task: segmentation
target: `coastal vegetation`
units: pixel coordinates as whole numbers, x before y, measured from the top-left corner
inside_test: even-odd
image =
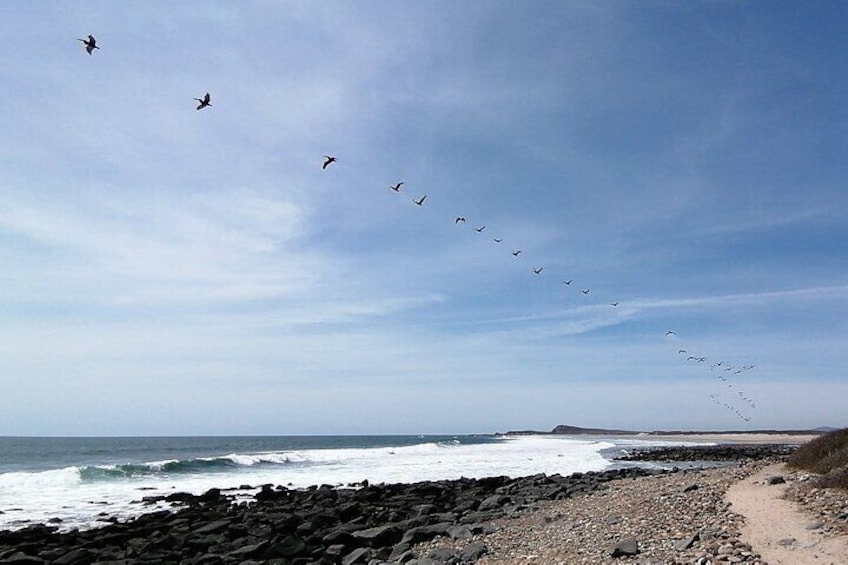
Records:
[[[803,445],[790,456],[787,462],[788,467],[809,471],[821,475],[818,481],[819,486],[830,488],[839,488],[848,490],[848,427],[827,433]]]

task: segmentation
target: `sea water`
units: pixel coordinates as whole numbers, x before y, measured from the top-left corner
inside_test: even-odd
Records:
[[[153,499],[177,492],[200,494],[211,488],[219,488],[238,498],[251,499],[261,485],[270,484],[299,488],[323,484],[342,486],[367,480],[371,483],[397,483],[504,475],[514,477],[543,473],[567,475],[576,472],[603,471],[616,465],[612,457],[622,450],[662,443],[651,439],[574,436],[468,436],[317,436],[94,438],[28,438],[0,437],[0,529],[16,529],[39,523],[54,523],[60,530],[85,529],[105,525],[107,518],[125,520],[140,514],[170,507],[166,502],[144,503],[143,498]]]

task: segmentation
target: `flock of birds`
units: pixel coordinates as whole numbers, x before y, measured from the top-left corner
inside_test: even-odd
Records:
[[[725,400],[714,394],[709,394],[709,401],[724,408],[745,422],[750,422],[751,416],[744,411],[748,409],[756,409],[756,403],[733,382],[738,375],[754,369],[757,365],[745,364],[736,366],[722,360],[709,363],[708,368],[730,392],[737,392],[732,401]],[[679,348],[677,354],[687,362],[702,365],[708,362],[708,356],[691,353],[687,348]],[[100,49],[94,36],[89,34],[86,39],[77,39],[85,45],[85,51],[91,56],[95,50]],[[196,110],[202,110],[212,106],[210,93],[206,92],[202,97],[193,99],[198,103]],[[323,157],[322,170],[339,161],[336,156],[324,154]],[[424,206],[428,194],[411,198],[412,203],[419,207]],[[388,186],[391,191],[397,194],[402,192],[405,182],[401,181]],[[541,276],[544,270],[544,266],[532,266],[529,271],[535,276]],[[524,252],[518,247],[513,247],[510,253],[514,259],[518,259]],[[464,225],[468,222],[464,216],[456,216],[453,220],[454,225]],[[578,287],[580,295],[587,296],[592,292],[591,286]],[[472,228],[478,233],[483,234],[487,229],[487,224],[481,224]],[[664,337],[677,339],[677,331],[668,330]],[[506,240],[502,237],[491,237],[493,243],[500,245]],[[562,279],[562,284],[566,287],[572,287],[573,279]],[[619,301],[611,301],[608,306],[616,309],[619,305]],[[739,408],[740,402],[745,404],[744,410]]]
[[[748,364],[734,365],[725,360],[710,361],[707,356],[692,352],[682,346],[677,351],[677,355],[688,363],[708,367],[709,371],[729,393],[736,392],[734,397],[731,393],[732,402],[721,398],[713,393],[709,395],[710,401],[724,408],[745,422],[751,422],[751,417],[746,411],[757,408],[755,401],[740,388],[738,384],[734,382],[738,376],[754,369],[758,365]],[[670,330],[666,332],[665,337],[679,342],[676,331]]]

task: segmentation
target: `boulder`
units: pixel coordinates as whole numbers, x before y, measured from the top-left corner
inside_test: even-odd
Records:
[[[73,565],[90,563],[96,560],[96,554],[90,550],[83,548],[79,548],[70,551],[61,557],[52,562],[57,565]]]
[[[692,547],[696,541],[700,539],[700,533],[696,533],[688,537],[680,540],[675,543],[675,549],[678,551],[684,551]]]
[[[462,549],[459,555],[460,561],[465,562],[474,563],[483,555],[487,552],[486,546],[481,542],[476,542],[468,545]]]
[[[430,540],[437,536],[446,536],[448,529],[454,525],[446,522],[431,525],[415,527],[406,531],[401,539],[401,543],[406,543],[412,545]]]
[[[371,550],[364,548],[357,548],[345,556],[341,561],[342,565],[353,565],[359,563],[367,563],[370,558]]]
[[[362,542],[362,544],[374,547],[382,547],[394,545],[403,537],[403,531],[394,524],[385,525],[353,532],[353,537]]]
[[[265,550],[262,555],[263,560],[277,557],[294,557],[300,555],[306,551],[306,543],[298,537],[290,535],[270,544]]]
[[[625,538],[616,543],[610,552],[611,557],[616,558],[628,556],[633,556],[639,554],[638,543],[635,538]]]
[[[0,564],[5,565],[43,565],[47,562],[44,559],[26,554],[22,552],[18,552],[4,559],[0,559]]]

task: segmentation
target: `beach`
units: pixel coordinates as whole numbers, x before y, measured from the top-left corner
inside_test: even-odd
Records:
[[[178,508],[152,511],[125,522],[106,518],[106,527],[61,533],[51,523],[0,533],[0,563],[121,563],[125,565],[154,562],[306,564],[406,563],[432,565],[458,563],[504,564],[661,563],[793,563],[848,563],[845,540],[848,504],[843,490],[823,496],[804,488],[810,476],[782,469],[787,447],[778,442],[740,443],[724,446],[680,446],[687,458],[697,449],[723,459],[714,466],[627,466],[609,471],[515,477],[500,476],[391,484],[317,485],[306,489],[265,484],[250,501],[235,498],[225,490],[212,488],[202,494],[174,493],[164,498]],[[783,500],[784,492],[797,502]],[[150,504],[162,502],[151,496]]]
[[[516,519],[497,521],[498,531],[485,538],[487,553],[478,561],[481,565],[558,564],[564,565],[629,563],[652,564],[696,564],[743,563],[779,565],[843,565],[848,562],[848,491],[831,491],[825,495],[815,494],[799,502],[784,499],[787,489],[798,490],[809,477],[803,473],[790,472],[779,462],[765,460],[712,469],[703,469],[611,483],[608,489],[554,504]],[[472,541],[439,540],[419,549],[423,555],[454,555],[462,549],[464,543],[476,543]],[[768,484],[780,476],[785,483]]]

